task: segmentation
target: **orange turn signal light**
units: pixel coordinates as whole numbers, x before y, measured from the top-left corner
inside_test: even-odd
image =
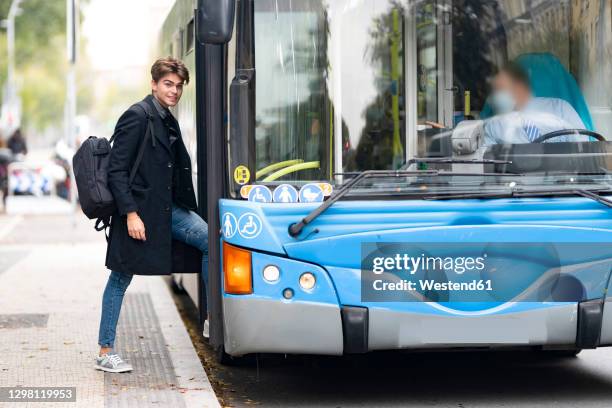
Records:
[[[251,252],[231,245],[223,242],[223,260],[224,282],[224,289],[226,293],[240,295],[245,294],[249,294],[253,293],[251,262]]]

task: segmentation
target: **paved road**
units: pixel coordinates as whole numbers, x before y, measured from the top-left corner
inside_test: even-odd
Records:
[[[290,358],[260,359],[258,367],[241,367],[223,371],[216,376],[228,384],[243,401],[235,400],[235,406],[250,405],[244,396],[267,407],[307,406],[332,407],[506,407],[612,407],[612,354],[608,349],[586,352],[577,359],[540,359],[531,355],[496,353],[430,353],[403,355],[396,353],[370,355],[352,359]]]
[[[584,351],[576,358],[543,358],[535,353],[508,352],[414,353],[377,353],[346,358],[264,356],[249,364],[237,367],[223,367],[214,363],[211,350],[201,342],[196,341],[196,346],[218,395],[227,406],[246,407],[256,405],[264,407],[460,407],[612,407],[612,348]],[[180,296],[179,304],[188,317],[192,311],[185,296]]]

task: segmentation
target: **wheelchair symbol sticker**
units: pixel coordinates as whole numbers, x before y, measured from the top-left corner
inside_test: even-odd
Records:
[[[238,231],[241,237],[248,239],[252,239],[257,237],[260,233],[262,229],[262,221],[256,214],[252,213],[245,213],[239,218],[238,223]]]
[[[238,228],[238,222],[235,216],[231,213],[224,213],[222,220],[222,227],[223,235],[225,239],[229,239],[233,237],[236,233]]]
[[[268,187],[260,185],[255,185],[248,194],[248,201],[252,202],[267,203],[272,202],[272,193]]]
[[[308,203],[321,202],[324,200],[324,192],[318,184],[310,183],[312,184],[307,184],[300,189],[299,196],[300,202],[304,203]]]
[[[291,185],[287,184],[284,184],[277,187],[274,191],[273,196],[274,202],[279,203],[294,203],[298,201],[298,193],[296,189]]]

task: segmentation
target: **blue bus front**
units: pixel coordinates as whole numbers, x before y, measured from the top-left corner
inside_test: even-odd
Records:
[[[222,238],[224,348],[231,356],[262,352],[336,355],[377,350],[482,347],[521,347],[569,350],[612,345],[612,299],[606,295],[612,269],[612,211],[607,195],[611,189],[612,145],[605,140],[612,134],[612,91],[602,75],[611,71],[612,32],[602,23],[601,35],[584,35],[593,17],[571,1],[524,2],[456,0],[393,1],[389,0],[293,1],[255,0],[238,12],[241,24],[229,47],[230,63],[244,61],[245,43],[251,47],[252,67],[235,65],[254,91],[252,128],[232,122],[230,128],[247,130],[250,139],[230,139],[230,181],[235,195],[218,203]],[[240,162],[234,152],[251,145],[254,163]]]

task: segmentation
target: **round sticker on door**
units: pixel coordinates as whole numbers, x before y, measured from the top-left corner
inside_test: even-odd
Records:
[[[223,215],[222,220],[222,227],[223,235],[225,239],[229,239],[233,237],[236,233],[238,229],[238,222],[236,218],[233,214],[228,212]]]
[[[308,203],[321,202],[324,200],[324,194],[322,188],[318,184],[310,183],[312,184],[307,184],[303,186],[300,190],[299,195],[300,202],[304,203]]]
[[[248,199],[249,194],[252,189],[253,189],[254,185],[245,185],[241,187],[240,192],[241,197],[245,199]]]
[[[298,193],[296,189],[291,185],[287,184],[284,184],[279,186],[274,190],[273,197],[274,202],[279,203],[294,203],[298,201]]]
[[[270,189],[265,186],[259,185],[255,185],[250,191],[248,195],[248,201],[252,202],[267,203],[272,202],[272,193]]]
[[[240,165],[235,168],[234,173],[234,180],[237,184],[242,185],[243,185],[249,182],[250,178],[250,173],[249,169],[245,166],[244,165]]]
[[[333,191],[333,186],[329,183],[318,183],[319,186],[322,190],[325,197],[331,196],[331,195]]]
[[[239,218],[238,223],[238,231],[241,237],[247,239],[251,239],[256,238],[260,234],[262,227],[262,223],[260,218],[256,214],[252,213],[245,213]]]

